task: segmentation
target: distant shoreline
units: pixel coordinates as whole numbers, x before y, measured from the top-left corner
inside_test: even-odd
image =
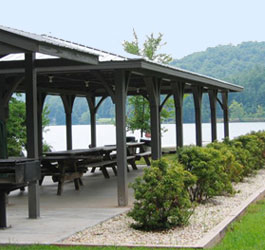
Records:
[[[265,121],[265,119],[261,120],[230,120],[229,123],[264,123]],[[97,121],[97,125],[114,125],[115,127],[115,123],[98,123]],[[49,126],[65,126],[65,124],[49,124],[51,125],[46,125]],[[91,124],[71,124],[74,126],[86,126]],[[219,124],[224,122],[221,120],[217,120],[218,125]],[[174,123],[164,123],[161,125],[176,124]],[[194,122],[188,123],[190,122],[187,122],[182,124],[195,124]],[[201,122],[204,124],[210,124],[210,120],[209,122]]]

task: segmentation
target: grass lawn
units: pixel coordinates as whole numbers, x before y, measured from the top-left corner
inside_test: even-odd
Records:
[[[211,249],[216,250],[265,250],[265,200],[262,200],[253,205],[250,206],[245,216],[244,216],[238,221],[232,224],[230,228],[222,242],[217,246]],[[131,249],[129,248],[123,248],[111,247],[99,248],[77,247],[63,247],[65,248],[50,246],[44,246],[34,245],[32,246],[0,246],[0,250],[36,250],[58,250],[65,249],[70,250],[74,249],[79,250],[86,250],[91,249],[96,250],[101,249],[105,250],[124,249]],[[145,249],[151,249],[149,248],[136,248],[140,250]],[[0,234],[1,237],[1,231]]]

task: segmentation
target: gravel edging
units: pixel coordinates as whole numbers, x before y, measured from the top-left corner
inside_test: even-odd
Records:
[[[244,182],[238,183],[233,185],[236,192],[235,196],[222,196],[216,197],[205,204],[201,204],[197,207],[190,219],[189,226],[172,229],[165,232],[144,232],[135,230],[129,226],[133,221],[131,218],[127,217],[126,212],[107,221],[77,233],[62,241],[61,244],[70,244],[93,245],[138,246],[161,247],[203,247],[212,245],[218,241],[224,234],[224,228],[243,212],[249,203],[253,202],[262,190],[265,190],[265,169],[257,171],[257,175],[250,177],[244,179]]]

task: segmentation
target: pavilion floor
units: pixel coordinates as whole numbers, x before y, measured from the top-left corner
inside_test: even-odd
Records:
[[[69,182],[64,185],[64,191],[62,196],[57,196],[57,183],[53,183],[49,177],[44,180],[43,184],[40,188],[40,200],[41,216],[38,220],[32,219],[28,219],[27,191],[23,192],[15,191],[10,194],[8,199],[7,214],[8,225],[11,225],[11,228],[0,231],[0,244],[10,244],[14,243],[21,244],[41,243],[46,244],[58,242],[72,234],[99,223],[125,211],[129,209],[133,202],[133,190],[129,189],[129,206],[121,208],[117,206],[117,179],[114,175],[110,169],[110,179],[105,179],[101,173],[97,172],[93,174],[86,174],[82,179],[84,184],[79,191],[75,191],[73,182]],[[141,175],[144,167],[140,166],[137,171],[131,170],[128,174],[128,182],[132,182],[135,177]]]

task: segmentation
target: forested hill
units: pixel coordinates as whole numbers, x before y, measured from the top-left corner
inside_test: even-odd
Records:
[[[178,60],[174,60],[171,64],[177,67],[221,79],[244,86],[245,90],[241,93],[231,94],[229,99],[230,109],[230,117],[234,120],[265,120],[265,42],[244,42],[238,45],[222,45],[215,47],[204,50],[206,51],[194,53]],[[50,111],[49,117],[52,124],[64,124],[65,122],[63,107],[60,98],[48,97],[46,101],[49,107]],[[73,124],[89,124],[89,113],[87,104],[85,98],[78,98],[75,102],[73,113]],[[114,107],[108,98],[101,106],[98,111],[97,118],[107,122],[114,118]],[[189,95],[184,102],[184,122],[193,122],[194,118],[193,99]],[[204,95],[202,113],[204,122],[209,122],[209,103],[207,95]],[[219,108],[218,116],[222,118],[222,113]]]
[[[239,120],[243,121],[252,120],[265,120],[265,42],[244,42],[238,45],[222,45],[215,47],[204,50],[206,51],[194,53],[183,58],[172,62],[173,66],[203,74],[244,86],[244,91],[240,93],[230,94],[229,105],[230,103],[230,117],[234,120]],[[185,101],[184,121],[189,122],[193,121],[192,101],[190,97]],[[206,96],[204,96],[203,109],[203,120],[208,122],[209,118],[208,109],[209,104]],[[221,117],[221,113],[219,109],[219,117]]]
[[[244,42],[236,46],[232,45],[220,45],[216,47],[211,47],[202,52],[197,52],[178,60],[173,60],[172,65],[195,72],[203,74],[214,77],[219,79],[228,80],[234,76],[242,73],[246,73],[257,65],[261,65],[265,66],[265,42]]]

